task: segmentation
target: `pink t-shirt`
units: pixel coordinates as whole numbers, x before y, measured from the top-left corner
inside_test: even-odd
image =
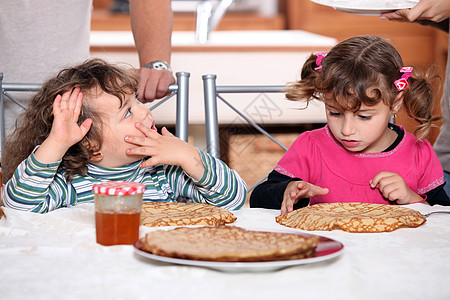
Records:
[[[296,177],[315,185],[329,189],[329,194],[311,198],[310,204],[338,202],[359,202],[389,204],[394,204],[385,199],[378,189],[371,189],[369,182],[378,172],[387,171],[399,174],[404,180],[410,189],[419,194],[423,194],[443,184],[443,170],[431,145],[427,140],[419,141],[413,135],[408,133],[400,126],[405,133],[401,142],[392,151],[379,153],[356,153],[346,150],[332,135],[327,125],[323,128],[303,133],[297,138],[275,167],[275,171],[290,177]]]

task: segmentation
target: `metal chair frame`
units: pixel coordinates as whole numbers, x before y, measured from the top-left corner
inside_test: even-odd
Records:
[[[252,120],[240,111],[219,94],[244,93],[282,93],[285,86],[279,85],[259,86],[255,85],[231,86],[216,86],[216,80],[217,76],[213,74],[202,75],[203,83],[205,107],[205,121],[207,145],[207,152],[216,158],[220,158],[219,127],[218,123],[217,100],[219,99],[234,111],[238,115],[262,134],[266,136],[287,152],[288,147],[285,146]],[[249,191],[253,190],[256,186],[267,178],[267,174],[250,188]]]

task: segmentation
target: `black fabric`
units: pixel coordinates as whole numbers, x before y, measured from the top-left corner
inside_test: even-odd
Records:
[[[448,33],[449,27],[449,20],[448,18],[438,23],[428,20],[418,20],[414,22],[416,22],[422,25],[430,26],[441,30]]]
[[[431,205],[437,205],[450,206],[450,200],[447,194],[444,189],[444,187],[446,183],[445,183],[426,193],[427,198],[426,202],[430,204]]]
[[[388,152],[394,149],[400,143],[404,136],[404,131],[398,126],[390,123],[389,122],[388,127],[393,130],[397,133],[397,137],[393,143],[386,149],[382,152]]]

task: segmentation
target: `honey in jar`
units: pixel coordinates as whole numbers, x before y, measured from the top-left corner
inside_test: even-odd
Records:
[[[140,215],[142,205],[143,193],[146,187],[142,184],[133,182],[117,181],[111,181],[94,185],[93,189],[95,205],[96,237],[98,243],[104,245],[116,245],[133,244],[139,237]]]

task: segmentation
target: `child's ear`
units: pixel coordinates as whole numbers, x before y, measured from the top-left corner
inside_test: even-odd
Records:
[[[95,151],[89,159],[91,161],[95,161],[97,162],[102,160],[103,159],[103,155],[100,151],[96,151],[96,153]]]
[[[88,139],[88,138],[84,138],[86,139],[82,142],[83,144],[87,149],[92,151],[93,153],[89,159],[89,160],[94,161],[100,161],[103,159],[103,155],[97,142],[94,142]]]
[[[394,114],[398,113],[403,103],[404,95],[404,91],[400,91],[395,98],[391,109],[392,113],[393,114]]]

